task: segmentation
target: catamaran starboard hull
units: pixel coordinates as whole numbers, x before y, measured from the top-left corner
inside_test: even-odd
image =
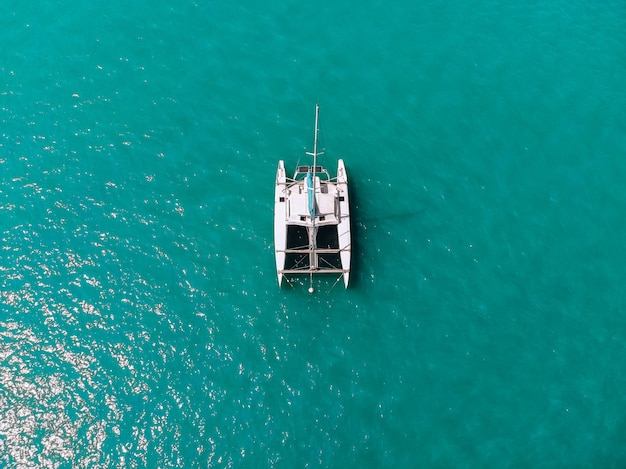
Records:
[[[348,288],[351,260],[351,240],[350,217],[347,173],[342,158],[338,161],[337,180],[337,186],[339,194],[338,201],[339,208],[337,229],[338,233],[338,241],[340,253],[341,266],[345,271],[343,275],[345,288]]]

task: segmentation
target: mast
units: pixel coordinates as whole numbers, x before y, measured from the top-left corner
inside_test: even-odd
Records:
[[[313,172],[315,175],[317,164],[317,156],[323,154],[324,152],[317,153],[318,136],[318,132],[319,110],[319,104],[316,104],[315,113],[314,139],[314,145],[313,152],[306,152],[307,155],[313,156]]]
[[[318,136],[319,106],[320,105],[316,103],[315,112],[314,139],[313,152],[306,152],[306,154],[313,157],[313,166],[308,170],[306,179],[308,188],[308,199],[309,211],[312,221],[313,229],[315,229],[316,208],[315,205],[315,182],[317,170],[317,156],[323,154],[324,152],[317,152]]]
[[[315,113],[314,137],[313,162],[313,171],[315,175],[316,169],[317,152],[318,134],[318,130],[319,108],[319,104],[316,104]]]

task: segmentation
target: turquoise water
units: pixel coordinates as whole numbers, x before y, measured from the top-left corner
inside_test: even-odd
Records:
[[[626,318],[624,228],[626,161],[626,6],[622,1],[480,2],[329,3],[263,2],[71,2],[60,0],[44,4],[10,1],[0,20],[1,212],[0,289],[0,466],[9,468],[210,467],[624,467],[626,463]],[[350,176],[355,255],[349,290],[320,279],[314,296],[304,286],[277,288],[272,245],[273,187],[277,160],[284,159],[291,170],[311,146],[314,103],[320,101],[325,164],[344,158]]]

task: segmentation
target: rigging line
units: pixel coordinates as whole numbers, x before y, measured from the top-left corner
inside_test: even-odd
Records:
[[[336,268],[338,267],[332,264],[324,258],[323,257],[319,257],[319,261],[320,260],[326,264],[331,268]]]
[[[325,144],[325,139],[323,133],[322,125],[320,123],[318,130],[318,135],[319,145],[318,145],[321,149],[320,153],[319,154],[322,158],[321,157],[322,163],[328,162],[327,161],[326,157]]]
[[[291,248],[288,249],[299,250],[306,250],[308,249],[308,245],[304,245],[300,246]]]
[[[328,291],[329,294],[335,287],[339,282],[343,276],[345,274],[340,274],[334,283]]]
[[[296,269],[302,264],[304,269],[304,261],[309,257],[306,255],[302,255],[293,265],[292,269]]]
[[[327,132],[326,133],[326,128],[323,122],[320,120],[318,127],[319,141],[319,145],[321,149],[320,154],[320,156],[323,156],[322,161],[327,163],[329,161],[326,155],[325,141]]]

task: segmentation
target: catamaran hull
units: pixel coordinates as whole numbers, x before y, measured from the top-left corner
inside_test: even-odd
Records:
[[[275,255],[277,273],[279,287],[282,283],[283,277],[283,271],[285,268],[287,234],[286,213],[286,175],[283,160],[279,161],[276,177],[275,198],[274,223],[274,233]]]
[[[340,255],[342,269],[345,271],[343,275],[345,288],[348,288],[351,259],[351,240],[350,217],[349,205],[348,184],[347,174],[343,160],[341,158],[338,162],[337,177],[337,186],[339,194],[338,199],[338,223],[337,227]]]

